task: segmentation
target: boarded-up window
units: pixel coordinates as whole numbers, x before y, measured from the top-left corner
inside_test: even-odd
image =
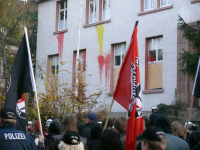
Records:
[[[163,37],[155,37],[153,38],[148,38],[147,41],[147,49],[146,49],[148,52],[148,63],[146,63],[147,65],[146,80],[146,90],[155,89],[161,89],[162,87],[162,80],[163,64],[162,59],[163,61]]]

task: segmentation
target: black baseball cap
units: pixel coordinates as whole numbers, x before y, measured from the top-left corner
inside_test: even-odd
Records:
[[[15,115],[15,111],[13,109],[9,108],[4,108],[2,109],[0,114],[1,118],[10,119],[16,119]]]
[[[76,145],[80,144],[80,137],[78,133],[74,131],[67,131],[64,135],[62,139],[63,142],[70,145]]]
[[[154,126],[149,126],[151,127],[147,127],[146,130],[143,131],[142,135],[136,137],[138,138],[135,139],[140,140],[145,139],[151,141],[161,141],[161,138],[160,140],[159,135],[164,135],[165,137],[165,133],[159,128]]]

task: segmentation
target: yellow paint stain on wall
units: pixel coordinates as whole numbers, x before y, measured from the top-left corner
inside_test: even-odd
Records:
[[[98,25],[97,28],[98,39],[99,45],[99,55],[102,55],[103,49],[103,40],[104,30],[103,23],[102,25]]]

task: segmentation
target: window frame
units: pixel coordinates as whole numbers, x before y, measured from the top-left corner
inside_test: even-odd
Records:
[[[68,18],[64,19],[63,25],[64,23],[64,28],[60,29],[60,16],[61,18],[60,13],[63,12],[64,12],[64,18],[66,15],[66,11],[68,11],[66,6],[65,8],[67,2],[67,7],[68,5],[68,0],[64,0],[66,1],[59,1],[58,3],[59,7],[58,5],[59,9],[58,7],[58,14],[59,12],[57,23],[58,21],[58,29],[56,30],[60,31],[68,29],[67,28],[67,24],[66,21],[67,23],[67,19]],[[60,3],[64,2],[64,9],[61,10],[60,6],[61,8]]]
[[[170,0],[170,4],[168,4],[169,0],[166,0],[167,5],[166,3],[166,5],[162,5],[162,1],[164,0],[160,0],[160,7],[164,7],[172,5],[171,4],[171,0]]]
[[[151,8],[145,9],[145,6],[146,2],[145,4],[146,0],[144,0],[144,4],[143,9],[145,11],[147,11],[155,9],[154,6]],[[152,5],[152,1],[153,1],[154,4],[155,2],[155,0],[154,0],[150,0]]]
[[[123,57],[125,54],[126,50],[126,43],[116,43],[118,44],[114,44],[114,50],[113,55],[114,53],[113,57],[114,55],[113,59],[114,63],[113,61],[114,67],[114,68],[121,67],[122,63],[123,63],[124,57]],[[115,62],[115,56],[119,56],[120,55],[115,55],[115,47],[118,45],[120,45],[121,49],[120,60],[120,65],[117,65],[116,67]],[[122,45],[124,45],[125,47],[124,55],[123,52]]]
[[[88,20],[89,18],[88,23],[91,24],[96,22],[96,21],[97,16],[96,18],[97,11],[96,10],[97,6],[96,8],[97,3],[96,0],[91,0],[93,1],[89,0],[89,12],[88,16],[89,14],[88,18],[89,16]],[[90,22],[90,5],[93,4],[94,10],[93,22]]]
[[[148,38],[148,43],[147,41],[148,45],[148,64],[151,64],[163,62],[163,57],[162,60],[158,60],[158,50],[161,50],[159,48],[155,49],[152,50],[156,50],[156,61],[151,62],[150,60],[149,62],[149,53],[150,49],[149,46],[150,48],[149,44],[149,40],[155,39],[159,39],[162,38],[162,50],[161,48],[163,54],[163,38],[161,35],[160,37],[156,37]]]
[[[110,18],[110,0],[106,0],[102,0],[102,19],[101,17],[102,21],[109,20]],[[104,19],[104,13],[103,8],[104,4],[103,6],[104,2],[105,1],[107,1],[107,7],[108,11],[107,9],[109,15],[108,16],[108,17]]]
[[[53,75],[57,76],[59,72],[59,61],[59,54],[54,54],[56,55],[51,55],[47,56],[49,57],[49,63],[48,61],[49,67],[49,74],[50,76]],[[58,67],[56,67],[54,68],[58,70],[56,71],[55,69],[55,74],[52,74],[52,71],[51,66],[54,66],[49,64],[50,61],[52,65],[52,63],[51,59],[52,61],[52,57],[57,57],[57,64],[54,65],[57,66],[58,66]]]

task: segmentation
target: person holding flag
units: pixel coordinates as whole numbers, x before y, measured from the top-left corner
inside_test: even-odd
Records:
[[[143,130],[143,121],[142,108],[142,104],[140,87],[140,83],[139,62],[138,48],[137,39],[137,29],[138,21],[136,21],[134,31],[132,35],[131,42],[130,44],[120,71],[118,79],[116,88],[113,97],[114,101],[115,100],[120,104],[129,112],[128,119],[127,130],[126,135],[125,150],[131,150],[135,149],[136,143],[136,138],[137,136],[142,134]]]

